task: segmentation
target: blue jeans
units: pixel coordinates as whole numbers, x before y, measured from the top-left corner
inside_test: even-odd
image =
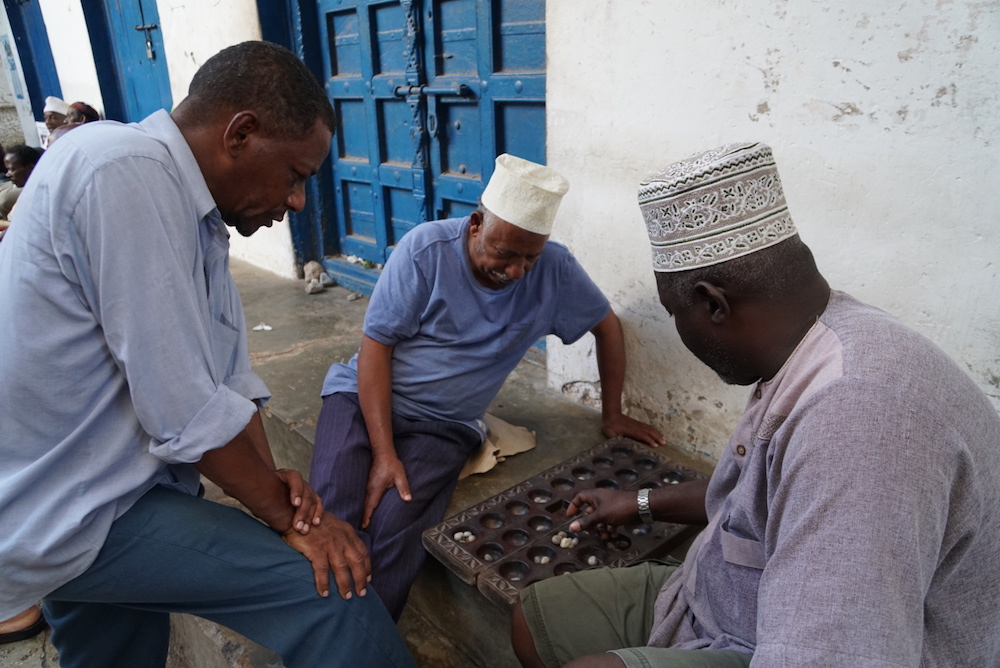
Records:
[[[371,586],[366,596],[343,601],[335,590],[325,599],[316,592],[311,565],[306,558],[285,544],[279,535],[242,511],[156,486],[115,522],[95,562],[85,573],[51,593],[44,601],[45,614],[53,630],[51,640],[59,652],[61,668],[163,667],[166,663],[170,612],[190,613],[223,625],[279,653],[288,668],[315,668],[323,666],[415,666],[391,619]]]

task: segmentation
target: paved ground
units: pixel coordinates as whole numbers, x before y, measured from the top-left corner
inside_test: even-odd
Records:
[[[59,668],[58,655],[54,648],[48,640],[50,631],[46,632],[29,640],[4,645],[0,645],[0,668]],[[166,668],[201,668],[191,663],[186,659],[184,648],[173,642]]]

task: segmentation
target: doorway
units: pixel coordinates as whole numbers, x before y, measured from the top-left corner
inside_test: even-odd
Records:
[[[368,263],[383,264],[402,235],[424,221],[467,215],[474,207],[493,170],[496,155],[506,152],[543,164],[545,160],[545,0],[319,0],[316,4],[323,82],[337,113],[339,125],[331,151],[332,169],[327,171],[334,207],[328,206],[322,234],[335,235],[340,252]]]
[[[160,108],[172,110],[172,98],[160,24],[155,0],[80,0],[86,21],[107,118],[136,123]]]

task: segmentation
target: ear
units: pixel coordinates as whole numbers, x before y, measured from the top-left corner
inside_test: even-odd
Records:
[[[699,281],[694,287],[698,305],[703,308],[713,324],[720,325],[727,324],[731,318],[731,305],[728,300],[724,289],[706,281]]]
[[[478,209],[470,213],[470,234],[474,235],[478,234],[482,227],[483,223],[483,217]]]
[[[248,110],[237,112],[231,119],[225,129],[224,142],[226,151],[229,156],[234,157],[246,151],[254,136],[260,132],[260,120],[255,112]]]

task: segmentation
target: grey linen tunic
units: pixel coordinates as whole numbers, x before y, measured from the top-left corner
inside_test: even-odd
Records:
[[[776,376],[758,384],[714,474],[706,497],[710,524],[689,551],[688,561],[664,585],[655,604],[656,617],[648,644],[661,647],[731,649],[754,653],[753,666],[934,666],[1000,666],[1000,420],[995,409],[963,371],[931,343],[881,311],[835,291],[826,310]]]

